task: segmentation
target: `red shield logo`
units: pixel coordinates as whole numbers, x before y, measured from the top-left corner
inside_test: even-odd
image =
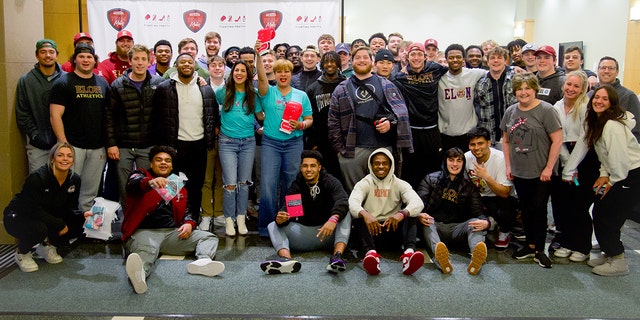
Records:
[[[130,13],[128,10],[121,8],[115,8],[107,11],[107,18],[109,23],[115,30],[120,31],[124,29],[128,24],[130,20]]]
[[[206,21],[206,13],[200,10],[194,10],[184,11],[183,18],[184,22],[188,29],[195,33],[196,33],[203,28]]]
[[[263,28],[268,28],[270,27],[274,29],[274,30],[278,28],[281,24],[283,15],[282,12],[275,10],[268,10],[260,13],[260,22]]]

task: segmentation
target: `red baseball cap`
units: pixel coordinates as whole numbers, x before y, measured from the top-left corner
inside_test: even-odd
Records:
[[[540,53],[545,53],[554,56],[554,57],[557,56],[555,49],[551,46],[547,45],[542,45],[544,46],[540,46],[535,52],[535,53],[533,54],[537,56]]]
[[[84,38],[92,41],[93,43],[93,40],[90,34],[83,32],[78,32],[74,37],[74,47],[78,42],[79,40]]]
[[[132,39],[133,41],[133,37],[130,31],[126,30],[122,30],[118,32],[117,36],[116,41],[124,37],[127,37]]]
[[[427,39],[424,44],[425,48],[430,45],[432,45],[436,47],[437,49],[438,47],[438,43],[435,39],[429,38],[431,39]]]
[[[407,48],[407,52],[411,52],[415,50],[418,50],[424,53],[426,52],[425,48],[423,44],[418,42],[414,42]]]

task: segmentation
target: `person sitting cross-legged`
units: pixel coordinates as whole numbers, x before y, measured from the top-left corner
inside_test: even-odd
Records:
[[[176,150],[168,146],[155,146],[149,151],[150,169],[146,170],[141,168],[133,172],[129,178],[126,187],[127,196],[122,231],[123,235],[122,239],[128,256],[126,260],[126,272],[136,293],[141,294],[147,292],[146,280],[154,263],[160,254],[183,255],[194,252],[198,259],[188,264],[187,271],[192,274],[199,274],[207,276],[215,276],[224,271],[224,263],[213,261],[218,245],[218,238],[214,234],[196,229],[196,225],[191,210],[188,206],[186,188],[182,187],[170,201],[165,201],[157,190],[168,186],[173,167],[173,161],[176,157]]]
[[[333,248],[333,254],[326,269],[331,272],[338,273],[346,270],[346,263],[342,256],[345,251],[351,230],[351,217],[348,213],[348,197],[339,180],[328,173],[322,166],[322,154],[314,150],[304,150],[301,155],[300,172],[288,190],[287,195],[300,195],[303,216],[293,216],[294,212],[288,212],[286,204],[277,214],[276,220],[270,223],[267,228],[273,245],[279,256],[279,260],[267,260],[260,264],[262,270],[270,274],[291,273],[298,272],[301,267],[300,262],[292,259],[290,250],[305,251]]]
[[[380,274],[380,256],[376,250],[376,244],[402,242],[404,253],[401,257],[403,274],[410,275],[419,269],[424,263],[424,255],[419,251],[415,251],[416,246],[417,218],[423,207],[423,203],[409,183],[393,175],[395,168],[393,155],[387,148],[378,148],[369,156],[368,165],[370,173],[356,184],[349,198],[349,209],[354,220],[354,230],[357,234],[356,238],[360,240],[365,256],[363,260],[363,267],[368,274],[375,275]]]
[[[486,230],[490,227],[489,221],[484,217],[482,201],[479,191],[466,175],[464,152],[455,146],[445,152],[442,171],[435,172],[427,175],[419,185],[418,194],[424,203],[425,213],[421,213],[418,218],[421,224],[425,241],[436,266],[445,274],[451,273],[454,269],[449,260],[449,252],[445,242],[451,245],[458,244],[467,244],[472,251],[471,261],[467,269],[468,273],[475,275],[480,272],[482,265],[486,262],[487,250],[485,239]]]

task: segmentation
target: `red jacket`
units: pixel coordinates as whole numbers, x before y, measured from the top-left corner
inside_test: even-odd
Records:
[[[156,178],[148,171],[143,169],[138,169],[132,174],[127,183],[127,194],[123,225],[122,226],[122,240],[125,241],[135,232],[140,224],[148,214],[152,212],[157,208],[160,201],[164,201],[161,197],[159,193],[149,186],[149,180]],[[196,224],[189,213],[187,215],[187,195],[186,188],[182,187],[178,195],[171,200],[174,221],[176,222],[176,228],[186,223],[190,223],[195,230]]]
[[[130,62],[120,60],[115,52],[111,52],[107,59],[103,60],[99,65],[99,73],[110,84],[117,78],[121,76],[127,69],[131,68]]]

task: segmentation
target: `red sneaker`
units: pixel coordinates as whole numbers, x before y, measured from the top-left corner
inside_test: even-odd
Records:
[[[375,252],[369,252],[371,253],[367,253],[362,262],[364,268],[368,274],[373,275],[377,275],[381,272],[380,267],[380,258],[381,256]]]
[[[424,263],[424,255],[421,251],[416,251],[412,253],[406,253],[401,256],[403,272],[404,275],[411,275],[421,267]]]

